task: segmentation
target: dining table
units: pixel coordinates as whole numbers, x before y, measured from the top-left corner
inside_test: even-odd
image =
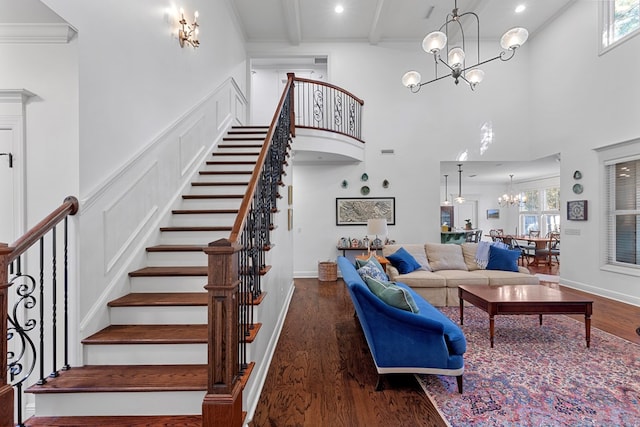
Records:
[[[518,245],[521,242],[527,242],[527,245],[533,243],[535,246],[534,259],[530,264],[535,266],[539,265],[539,262],[542,257],[535,256],[539,249],[546,249],[550,240],[550,237],[534,237],[526,235],[521,235],[519,236],[510,236],[514,239],[518,241]]]

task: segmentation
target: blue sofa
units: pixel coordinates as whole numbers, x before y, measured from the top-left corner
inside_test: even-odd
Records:
[[[462,377],[464,369],[464,361],[463,356],[466,350],[466,340],[462,331],[458,326],[409,287],[396,281],[397,286],[407,289],[414,299],[419,311],[415,313],[390,306],[375,295],[361,278],[354,265],[347,258],[339,256],[337,262],[350,295],[374,361],[379,377],[376,389],[381,390],[383,374],[396,373],[419,373],[457,376],[458,391],[462,393]]]

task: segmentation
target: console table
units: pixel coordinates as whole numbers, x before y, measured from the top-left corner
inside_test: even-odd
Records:
[[[338,251],[342,251],[342,255],[346,257],[346,252],[349,251],[355,251],[368,252],[369,249],[374,250],[382,250],[383,246],[372,246],[369,248],[363,246],[359,247],[347,247],[337,246]]]

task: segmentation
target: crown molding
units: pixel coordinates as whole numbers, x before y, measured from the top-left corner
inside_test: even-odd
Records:
[[[10,23],[0,23],[0,43],[53,43],[51,44],[60,43],[64,44],[69,42],[77,33],[76,29],[65,23],[20,24]]]

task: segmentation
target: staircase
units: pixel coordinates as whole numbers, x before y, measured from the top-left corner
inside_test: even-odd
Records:
[[[233,127],[202,167],[187,193],[183,195],[179,209],[173,210],[169,226],[160,228],[159,245],[147,247],[147,266],[129,273],[131,293],[109,302],[111,325],[82,341],[85,365],[60,372],[58,377],[49,379],[45,384],[32,386],[26,391],[36,395],[36,416],[26,421],[26,426],[97,426],[106,425],[149,426],[201,426],[202,401],[207,389],[207,294],[203,288],[207,281],[207,258],[201,249],[210,242],[228,237],[267,131],[267,127]]]

